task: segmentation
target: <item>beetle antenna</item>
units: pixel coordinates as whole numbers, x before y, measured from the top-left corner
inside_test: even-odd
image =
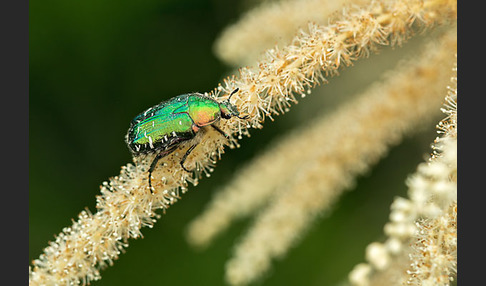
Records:
[[[233,90],[230,95],[228,99],[227,98],[228,102],[229,102],[232,96],[238,92],[239,90],[239,88],[237,88]]]

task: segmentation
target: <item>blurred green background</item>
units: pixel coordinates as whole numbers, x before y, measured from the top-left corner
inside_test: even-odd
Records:
[[[86,207],[94,212],[100,184],[120,172],[120,167],[132,160],[123,140],[130,120],[141,111],[175,95],[195,91],[211,91],[232,70],[213,55],[212,46],[219,33],[248,9],[248,3],[240,1],[207,0],[83,1],[30,1],[29,70],[30,89],[29,154],[29,261],[37,258],[50,241]],[[252,137],[241,140],[241,148],[227,151],[210,178],[201,180],[198,186],[193,188],[158,221],[153,229],[141,229],[145,239],[131,240],[126,253],[112,266],[102,272],[102,279],[92,285],[224,285],[224,265],[235,243],[251,223],[251,219],[237,222],[205,251],[199,252],[190,248],[183,237],[187,223],[200,213],[215,191],[231,179],[238,167],[266,147],[275,138],[289,130],[307,122],[322,112],[332,111],[341,101],[365,88],[385,71],[395,66],[404,55],[413,53],[418,39],[399,49],[386,49],[379,55],[361,61],[300,102],[287,114],[266,122],[263,130],[253,130]],[[325,219],[319,220],[283,260],[275,262],[273,270],[257,285],[331,285],[343,280],[355,264],[364,261],[364,248],[368,243],[383,238],[382,228],[388,217],[389,207],[394,197],[406,193],[405,178],[428,153],[430,143],[436,135],[433,122],[397,146],[372,171],[359,179],[354,190],[345,194]],[[326,97],[317,96],[321,91]]]

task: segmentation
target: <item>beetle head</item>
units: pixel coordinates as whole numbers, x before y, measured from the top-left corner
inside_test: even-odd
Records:
[[[237,106],[232,105],[229,101],[224,101],[220,103],[221,115],[223,118],[228,119],[229,119],[234,116],[239,116],[239,112],[236,107]]]
[[[233,95],[239,91],[239,88],[236,88],[236,89],[232,91],[228,99],[220,103],[221,115],[224,119],[229,119],[234,116],[239,118],[242,119],[246,119],[250,116],[239,117],[240,113],[235,105],[231,104],[230,100]]]

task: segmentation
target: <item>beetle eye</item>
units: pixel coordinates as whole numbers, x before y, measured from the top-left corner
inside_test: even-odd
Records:
[[[223,106],[225,107],[221,109],[221,114],[222,118],[226,119],[230,119],[233,115],[233,114],[230,109],[226,106]]]
[[[220,105],[221,113],[221,117],[225,119],[230,119],[232,117],[232,113],[227,104],[224,104],[227,102],[222,102],[224,103]]]
[[[239,112],[238,112],[237,108],[228,101],[225,101],[220,104],[221,113],[221,117],[225,119],[229,119],[234,116],[239,116]]]

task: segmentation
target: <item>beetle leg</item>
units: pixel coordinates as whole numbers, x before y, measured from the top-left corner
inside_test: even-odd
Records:
[[[199,143],[197,143],[193,145],[188,149],[183,157],[180,162],[181,167],[187,172],[191,172],[191,171],[185,168],[184,164],[188,156],[194,149],[198,144]]]
[[[161,153],[159,153],[154,159],[152,162],[148,172],[149,189],[153,195],[153,188],[151,182],[152,173],[155,168],[158,161],[162,158]]]
[[[211,125],[214,129],[224,136],[226,139],[230,139],[230,136],[223,131],[218,127],[214,126],[216,125]]]
[[[153,194],[153,188],[151,182],[152,173],[154,170],[159,160],[164,157],[171,153],[175,150],[177,146],[175,146],[171,148],[162,152],[158,153],[152,162],[148,171],[148,174],[149,188],[152,194]]]
[[[242,117],[238,116],[236,116],[240,119],[245,120],[249,118],[250,116],[251,115],[246,115]]]

